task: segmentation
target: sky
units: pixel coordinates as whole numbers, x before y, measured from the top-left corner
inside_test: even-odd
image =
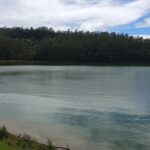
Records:
[[[150,0],[0,0],[0,27],[6,26],[11,27],[17,26],[28,27],[34,27],[45,26],[54,28],[56,30],[66,30],[68,29],[73,30],[77,29],[87,31],[105,31],[121,33],[128,33],[129,35],[140,36],[146,38],[150,38]]]

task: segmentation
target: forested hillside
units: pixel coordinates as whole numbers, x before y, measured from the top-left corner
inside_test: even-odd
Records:
[[[102,63],[100,62],[121,63],[150,63],[150,40],[145,40],[141,38],[135,38],[126,34],[120,34],[104,32],[91,32],[73,31],[75,32],[69,31],[58,31],[56,32],[51,28],[42,27],[38,28],[23,28],[19,27],[9,28],[3,27],[5,28],[0,28],[0,60],[25,60],[48,61],[85,62],[97,62]]]

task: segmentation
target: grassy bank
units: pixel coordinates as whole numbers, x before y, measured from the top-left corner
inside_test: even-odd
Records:
[[[33,140],[32,140],[30,136],[25,134],[23,135],[19,135],[17,136],[12,134],[8,132],[5,126],[1,127],[0,128],[0,150],[56,150],[55,145],[54,147],[50,141],[47,142],[47,146],[46,144],[42,144],[37,142]]]

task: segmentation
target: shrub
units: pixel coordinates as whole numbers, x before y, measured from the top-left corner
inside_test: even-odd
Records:
[[[3,139],[8,137],[8,135],[7,128],[3,125],[0,129],[0,139]]]
[[[55,150],[55,148],[52,143],[51,140],[48,140],[48,150]]]
[[[26,134],[22,135],[18,134],[20,135],[17,136],[18,140],[16,144],[19,146],[20,146],[24,149],[27,148],[31,148],[33,143],[33,142],[30,136]]]
[[[30,147],[31,149],[32,145],[32,141],[30,136],[26,134],[24,134],[21,138],[21,142],[22,148],[24,148],[28,147],[29,148]]]

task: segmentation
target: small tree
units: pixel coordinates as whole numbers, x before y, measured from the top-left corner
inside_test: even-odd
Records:
[[[8,134],[6,126],[3,125],[0,129],[0,139],[3,139],[8,137]]]
[[[48,141],[48,150],[56,150],[56,149],[53,145],[51,141],[51,140],[48,139],[47,143]]]

